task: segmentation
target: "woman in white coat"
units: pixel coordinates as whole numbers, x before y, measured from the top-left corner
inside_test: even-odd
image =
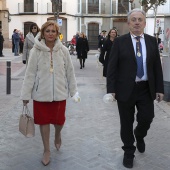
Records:
[[[23,64],[24,64],[28,63],[29,55],[30,51],[33,47],[35,41],[34,40],[35,37],[40,30],[37,24],[36,23],[32,23],[34,24],[31,24],[29,31],[25,38],[23,49],[23,53],[22,58]]]
[[[40,124],[40,130],[44,147],[44,152],[42,162],[44,165],[48,165],[50,161],[50,147],[49,143],[50,129],[50,124],[53,124],[55,128],[55,135],[54,144],[58,151],[61,145],[61,136],[60,132],[64,124],[65,120],[65,116],[66,100],[69,96],[69,95],[78,101],[80,98],[77,91],[77,86],[75,76],[74,69],[70,55],[68,50],[61,42],[58,37],[58,32],[59,28],[57,24],[51,21],[47,21],[44,25],[43,23],[40,33],[36,37],[34,46],[30,52],[29,59],[21,92],[21,99],[23,100],[23,104],[26,105],[32,97],[33,103],[34,118],[35,124]]]

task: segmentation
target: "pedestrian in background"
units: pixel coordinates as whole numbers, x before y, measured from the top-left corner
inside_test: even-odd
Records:
[[[36,35],[37,35],[40,30],[37,24],[35,23],[34,23],[30,25],[30,28],[28,33],[25,38],[23,49],[23,54],[22,56],[23,64],[29,63],[28,62],[30,51],[33,47],[34,43],[34,39]]]
[[[76,35],[73,35],[73,38],[71,40],[71,45],[72,43],[75,47],[76,43]]]
[[[98,38],[98,51],[101,52],[105,41],[107,37],[106,34],[107,36],[107,31],[105,30],[103,30],[102,33]]]
[[[78,30],[76,33],[76,44],[78,40],[78,39],[80,36],[80,32]]]
[[[20,31],[16,30],[13,35],[13,39],[15,48],[14,49],[14,56],[19,56],[19,45],[20,39],[19,32]]]
[[[70,95],[79,99],[76,82],[73,64],[67,48],[63,45],[59,39],[59,26],[55,22],[49,21],[42,25],[40,35],[36,35],[34,46],[31,51],[21,92],[21,99],[23,100],[23,104],[26,105],[32,97],[33,101],[34,118],[35,124],[40,124],[40,130],[44,147],[44,152],[42,162],[44,165],[48,165],[50,161],[50,143],[49,139],[50,135],[50,124],[53,124],[55,128],[55,135],[54,144],[58,151],[61,145],[61,130],[64,126],[65,118],[66,100]]]
[[[14,41],[14,40],[13,36],[15,32],[17,29],[14,29],[12,36],[12,53],[14,53],[15,46]]]
[[[2,34],[2,30],[0,28],[0,57],[4,57],[3,52],[3,48],[4,38]]]
[[[86,39],[84,33],[80,33],[80,37],[79,37],[77,42],[76,45],[77,56],[80,62],[80,68],[81,70],[84,66],[85,68],[85,61],[87,58],[87,54],[89,50],[89,47],[87,37]]]
[[[107,68],[109,60],[110,52],[112,46],[115,38],[116,38],[118,34],[116,29],[112,29],[108,31],[110,32],[108,33],[106,41],[105,41],[102,50],[101,48],[101,53],[99,59],[99,60],[103,65],[103,76],[106,77],[107,75]]]
[[[146,25],[146,15],[144,11],[136,8],[128,13],[127,18],[130,33],[118,37],[114,40],[110,55],[110,56],[107,74],[107,93],[111,94],[115,97],[117,101],[120,118],[120,124],[121,126],[120,133],[123,144],[122,148],[124,151],[123,165],[127,168],[132,168],[133,166],[134,154],[137,146],[138,151],[141,153],[145,152],[145,143],[144,139],[146,136],[154,117],[154,102],[155,98],[159,103],[163,98],[164,89],[163,86],[163,79],[162,70],[159,51],[156,38],[144,33],[144,29]],[[135,112],[135,106],[137,111],[136,115],[137,125],[133,131],[134,116]],[[136,140],[136,146],[134,146],[135,138]]]
[[[22,54],[23,52],[24,38],[24,36],[22,32],[20,32],[20,36],[19,49],[19,53]]]

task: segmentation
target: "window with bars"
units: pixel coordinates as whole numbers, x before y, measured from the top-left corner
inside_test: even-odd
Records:
[[[88,0],[88,13],[91,14],[98,14],[99,12],[99,0]]]
[[[53,14],[55,12],[57,12],[57,6],[59,10],[59,12],[62,12],[62,0],[57,0],[59,1],[52,1],[52,10]]]
[[[24,12],[34,12],[34,0],[24,0]]]

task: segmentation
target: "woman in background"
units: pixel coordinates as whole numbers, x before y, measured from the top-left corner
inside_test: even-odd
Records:
[[[33,47],[34,43],[34,39],[37,34],[40,30],[37,24],[36,23],[32,23],[34,24],[31,24],[29,32],[26,36],[24,43],[23,49],[23,53],[22,57],[23,63],[24,64],[28,63],[29,55],[30,51]]]
[[[82,67],[85,67],[85,61],[87,58],[87,54],[89,50],[89,47],[87,38],[86,38],[84,33],[80,33],[80,37],[79,37],[77,42],[76,45],[77,56],[80,62],[80,69],[82,69]]]
[[[111,29],[108,34],[107,37],[106,41],[104,43],[103,48],[101,48],[101,53],[99,59],[99,60],[103,65],[103,76],[106,77],[107,77],[107,68],[109,60],[110,51],[114,40],[117,36],[118,34],[117,30],[114,28],[115,29]]]

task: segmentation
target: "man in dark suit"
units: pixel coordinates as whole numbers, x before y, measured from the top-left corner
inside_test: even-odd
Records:
[[[102,33],[98,38],[98,51],[102,52],[101,51],[102,49],[105,41],[107,37],[106,35],[107,31],[105,30],[103,30]]]
[[[163,99],[163,95],[164,91],[163,86],[163,79],[162,70],[159,52],[156,38],[146,34],[144,34],[144,29],[146,25],[146,19],[144,11],[136,8],[129,12],[127,17],[130,33],[120,36],[115,39],[111,50],[108,68],[107,73],[107,92],[113,95],[117,101],[119,111],[121,128],[120,133],[123,144],[122,148],[124,151],[123,165],[127,168],[132,168],[133,164],[134,154],[137,146],[138,151],[142,153],[145,152],[145,143],[144,138],[147,134],[147,132],[154,117],[154,102],[155,98],[159,103]],[[133,131],[133,128],[135,110],[135,106],[137,111],[136,115],[137,125]],[[134,146],[135,138],[136,140],[136,146]]]

